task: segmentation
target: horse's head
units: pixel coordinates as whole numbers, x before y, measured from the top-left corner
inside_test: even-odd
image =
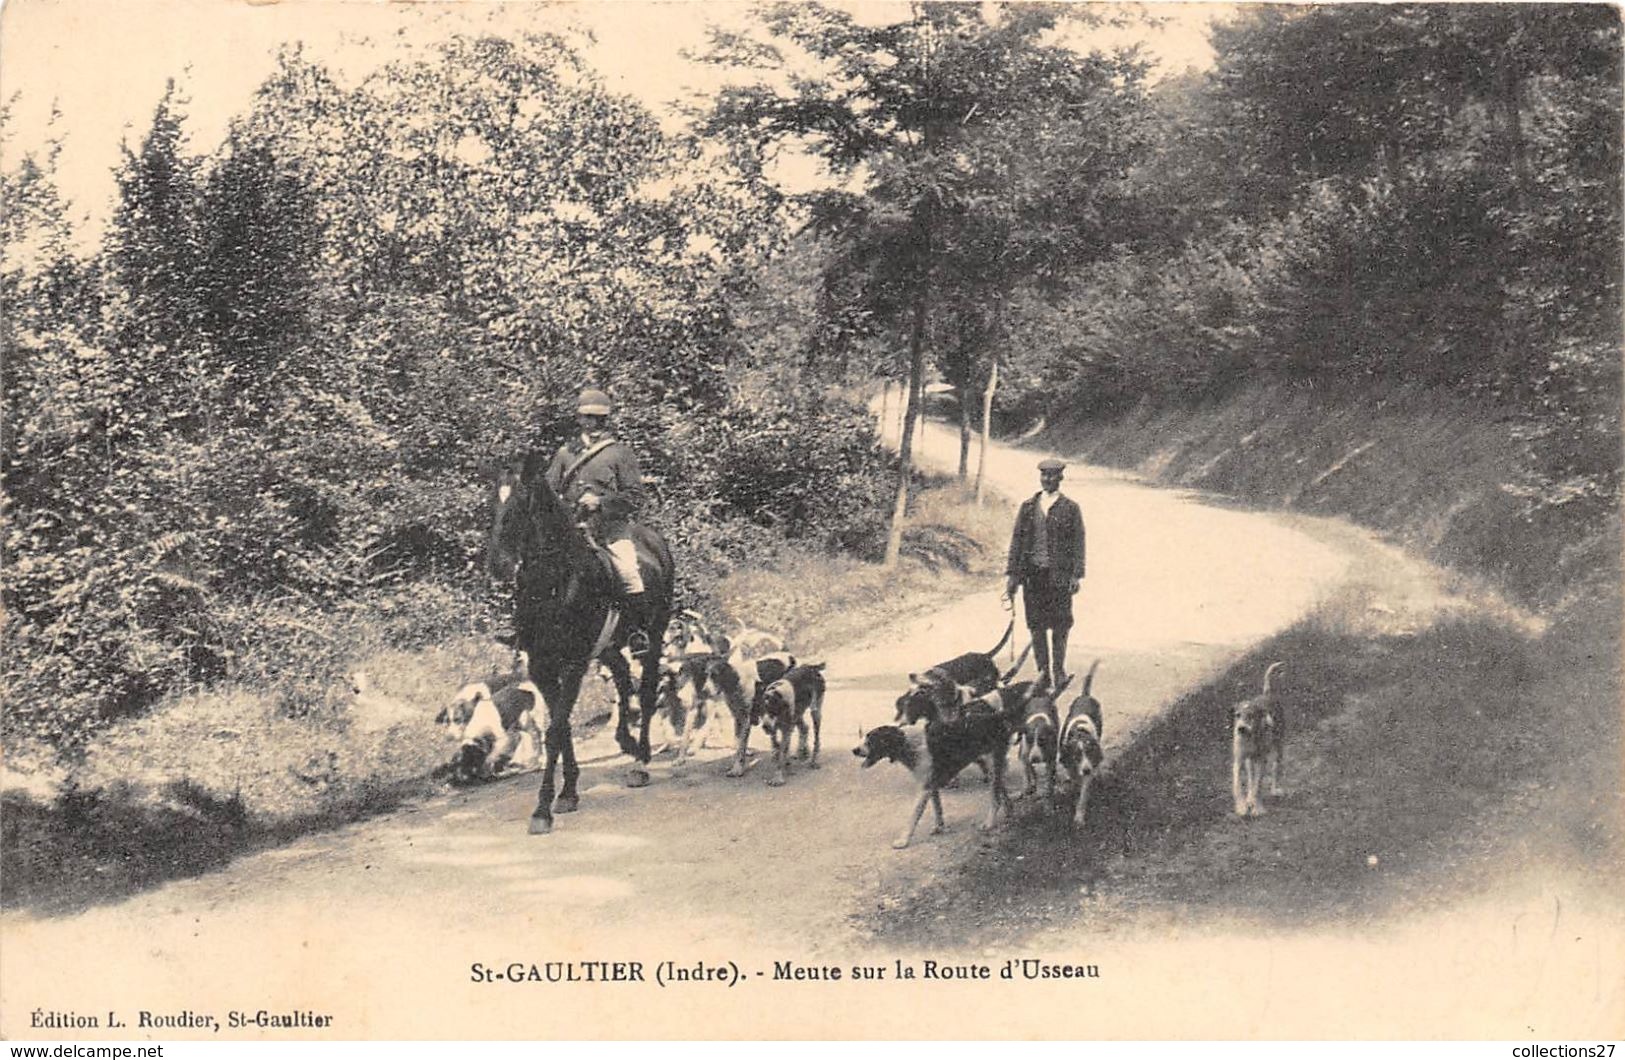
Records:
[[[564,504],[547,482],[543,466],[537,455],[524,460],[511,462],[499,472],[493,490],[493,519],[488,548],[488,566],[493,576],[505,581],[512,579],[521,562],[547,548],[550,543],[562,542],[575,528]]]

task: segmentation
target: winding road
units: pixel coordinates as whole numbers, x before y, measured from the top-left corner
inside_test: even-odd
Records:
[[[545,838],[524,834],[536,786],[534,776],[438,797],[394,814],[241,858],[222,870],[63,919],[6,918],[0,980],[7,1035],[41,1036],[27,1025],[33,1009],[116,1015],[127,1026],[74,1032],[85,1037],[212,1037],[209,1028],[139,1029],[136,1013],[209,1015],[264,1010],[332,1015],[328,1030],[221,1030],[234,1037],[436,1038],[835,1036],[1055,1034],[1044,993],[1022,993],[996,1028],[976,1022],[986,983],[851,983],[774,981],[775,962],[792,961],[809,976],[863,954],[888,967],[899,954],[875,951],[850,914],[970,853],[987,794],[974,782],[946,795],[950,831],[896,853],[889,847],[913,798],[910,778],[897,768],[860,771],[849,752],[856,729],[887,721],[907,671],[997,641],[1007,619],[993,583],[984,592],[831,656],[821,769],[796,769],[785,787],[768,788],[762,755],[745,779],[725,778],[726,750],[711,748],[678,775],[659,760],[650,788],[627,790],[607,732],[585,744],[582,809]],[[1107,706],[1108,756],[1180,694],[1307,611],[1347,575],[1352,553],[1293,528],[1288,519],[1220,508],[1107,471],[1075,466],[1064,487],[1084,508],[1090,561],[1071,645],[1074,670],[1103,659],[1095,687]],[[1090,987],[1112,1019],[1061,1031],[1065,1035],[1176,1033],[1179,1013],[1154,1006],[1152,996],[1200,973],[1201,960],[1165,947],[1110,964],[1108,985]],[[665,959],[743,974],[737,987],[710,981],[660,988],[653,983],[551,984],[484,980],[474,966],[638,960],[648,981]],[[1003,505],[1036,489],[1037,452],[999,447],[989,455],[988,476]],[[923,464],[951,468],[958,437],[932,425],[919,448]],[[1247,1033],[1258,1004],[1199,1025],[1215,1038]],[[1079,954],[1087,939],[1037,940],[1056,958]]]

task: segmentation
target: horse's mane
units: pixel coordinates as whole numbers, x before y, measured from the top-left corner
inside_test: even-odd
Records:
[[[546,481],[548,458],[543,452],[531,451],[505,465],[503,477],[514,485],[515,495],[499,512],[498,524],[493,529],[492,543],[493,555],[499,546],[519,563],[536,560],[545,555],[555,557],[539,567],[531,563],[532,578],[539,569],[555,573],[559,568],[561,554],[579,553],[590,549],[566,504]]]
[[[550,460],[546,454],[538,450],[531,450],[523,458],[521,462],[521,481],[528,484],[545,481],[545,472]]]
[[[557,528],[566,531],[566,540],[580,539],[581,535],[565,502],[553,489],[546,479],[546,471],[550,460],[543,452],[531,451],[523,459],[520,482],[526,492],[528,509],[526,516],[534,521],[538,516],[545,517],[557,524]]]

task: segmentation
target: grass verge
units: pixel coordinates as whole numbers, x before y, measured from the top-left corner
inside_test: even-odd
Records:
[[[1175,703],[1109,763],[1092,796],[1088,826],[1074,832],[1063,808],[1023,804],[1009,826],[987,837],[970,860],[885,912],[864,916],[864,927],[889,944],[924,947],[989,945],[1035,932],[1087,933],[1091,937],[1213,922],[1276,929],[1349,925],[1453,901],[1505,882],[1511,867],[1551,865],[1607,880],[1625,867],[1621,798],[1620,598],[1618,574],[1602,571],[1584,601],[1544,629],[1510,621],[1499,605],[1434,610],[1422,621],[1370,592],[1386,578],[1378,571]],[[1262,818],[1239,819],[1230,808],[1228,707],[1257,691],[1260,673],[1274,659],[1290,662],[1276,681],[1290,708],[1286,795]]]
[[[293,630],[300,643],[280,646],[277,657],[307,660],[302,672],[292,674],[256,669],[243,678],[169,699],[140,717],[117,722],[95,737],[69,762],[42,749],[8,739],[4,789],[0,791],[0,896],[5,907],[52,913],[71,911],[171,879],[207,872],[241,853],[384,812],[442,790],[434,772],[453,754],[458,738],[431,719],[465,681],[507,668],[510,658],[485,634],[487,602],[423,588],[415,601],[389,596],[340,618],[265,614],[265,625]],[[776,633],[803,656],[825,652],[856,634],[923,611],[980,587],[1000,563],[1001,517],[966,504],[958,486],[934,481],[920,490],[910,513],[902,563],[894,571],[846,557],[780,548],[763,565],[737,569],[715,585],[719,624],[730,618]],[[589,731],[609,717],[614,704],[607,685],[589,678],[575,713],[578,731]],[[377,694],[362,700],[349,691],[348,673],[369,671]]]

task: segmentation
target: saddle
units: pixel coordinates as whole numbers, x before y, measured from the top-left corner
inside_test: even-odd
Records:
[[[622,583],[615,566],[613,558],[608,549],[589,533],[583,535],[591,548],[595,558],[603,572],[611,584],[621,587]]]
[[[649,616],[627,606],[629,597],[610,551],[583,525],[583,535],[605,576],[607,583],[615,587],[615,595],[610,599],[609,614],[593,654],[597,655],[612,641],[618,628],[628,625],[632,627],[628,635],[628,645],[634,653],[640,654],[648,649],[650,640],[658,632],[648,628]],[[647,573],[654,566],[653,559],[633,535],[632,539],[640,567]]]

